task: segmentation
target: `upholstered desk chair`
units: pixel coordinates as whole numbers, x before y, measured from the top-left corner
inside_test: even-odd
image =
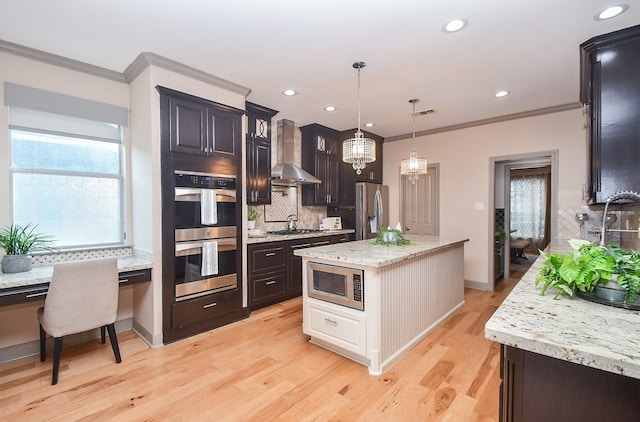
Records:
[[[104,326],[108,331],[116,362],[120,363],[121,359],[114,325],[117,313],[119,286],[117,264],[117,258],[107,258],[74,262],[59,263],[55,265],[52,278],[46,298],[44,307],[39,308],[37,313],[40,325],[40,354],[41,362],[45,361],[46,346],[46,333],[54,337],[54,350],[52,380],[52,385],[57,384],[63,336],[101,328],[102,341],[104,345]]]

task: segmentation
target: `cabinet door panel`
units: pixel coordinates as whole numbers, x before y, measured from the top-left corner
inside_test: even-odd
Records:
[[[202,155],[206,155],[205,147],[206,143],[206,107],[196,103],[176,98],[171,98],[170,103],[171,122],[170,135],[170,147],[172,151]]]
[[[269,181],[271,170],[271,146],[269,143],[261,142],[256,142],[254,147],[256,176],[255,183],[256,196],[255,201],[258,204],[271,204],[271,189]]]
[[[640,84],[640,74],[637,70],[640,66],[640,26],[630,28],[596,37],[582,44],[582,53],[581,64],[582,68],[581,99],[590,101],[590,198],[592,202],[603,203],[615,192],[625,190],[640,191],[640,168],[637,164],[640,160]]]
[[[234,140],[239,134],[239,127],[236,116],[223,112],[211,109],[209,109],[210,139],[210,147],[214,151],[231,154],[235,154]]]

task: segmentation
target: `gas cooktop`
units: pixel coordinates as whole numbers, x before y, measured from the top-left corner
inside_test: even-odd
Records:
[[[298,229],[294,230],[284,229],[285,230],[272,231],[268,231],[265,233],[270,234],[280,235],[299,234],[305,234],[322,232],[322,230],[316,229]]]

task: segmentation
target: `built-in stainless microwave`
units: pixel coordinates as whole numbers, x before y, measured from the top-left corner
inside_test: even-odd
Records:
[[[363,270],[313,262],[307,262],[307,293],[309,297],[364,311],[364,274]]]

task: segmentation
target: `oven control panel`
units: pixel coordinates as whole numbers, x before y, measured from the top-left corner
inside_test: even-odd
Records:
[[[179,187],[200,188],[219,189],[236,190],[236,180],[235,176],[223,175],[219,175],[200,173],[181,171],[175,171],[174,186]]]

